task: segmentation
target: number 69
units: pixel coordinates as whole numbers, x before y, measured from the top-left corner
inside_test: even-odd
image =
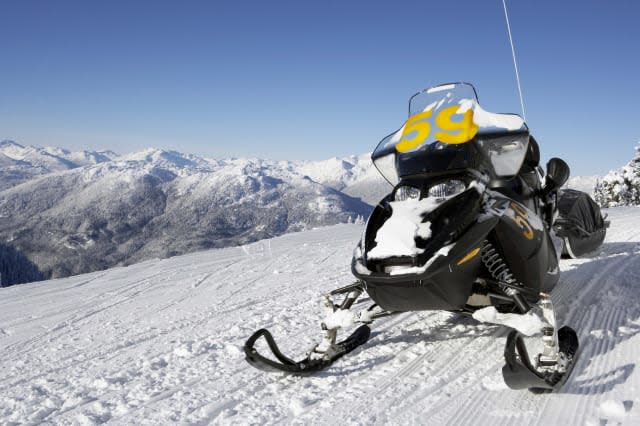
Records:
[[[435,118],[435,124],[440,131],[434,133],[434,137],[439,141],[446,144],[459,144],[468,142],[475,136],[478,130],[478,126],[473,121],[473,110],[469,109],[462,114],[456,114],[460,107],[455,105],[442,109]],[[433,110],[427,110],[410,117],[405,124],[400,140],[396,145],[396,149],[400,152],[407,152],[415,149],[425,142],[429,138],[431,131],[431,124],[428,120],[432,117]],[[462,120],[458,121],[452,121],[453,115],[462,115]]]

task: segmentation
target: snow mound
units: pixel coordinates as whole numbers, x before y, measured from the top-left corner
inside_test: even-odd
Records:
[[[506,326],[514,329],[527,336],[532,336],[539,333],[545,325],[543,321],[538,316],[531,312],[524,315],[499,313],[494,306],[490,306],[474,312],[473,317],[477,321]]]

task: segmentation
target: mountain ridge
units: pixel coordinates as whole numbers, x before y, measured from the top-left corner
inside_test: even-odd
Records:
[[[339,189],[320,182],[335,174],[335,169],[323,172],[324,166],[303,162],[250,159],[210,159],[170,150],[152,148],[111,158],[92,156],[84,152],[75,155],[65,149],[48,150],[5,143],[2,148],[9,150],[14,162],[24,161],[31,165],[32,173],[19,183],[11,182],[0,192],[0,241],[8,242],[37,265],[46,276],[61,277],[133,263],[152,258],[162,258],[210,248],[238,245],[289,232],[351,221],[368,215],[372,205],[341,191],[358,180],[353,168],[361,175],[367,175],[366,165],[344,164],[345,173],[333,182]],[[68,157],[87,158],[87,164],[74,167],[77,163],[60,161],[55,153]],[[50,160],[49,156],[55,159],[39,168],[33,165],[36,161]]]

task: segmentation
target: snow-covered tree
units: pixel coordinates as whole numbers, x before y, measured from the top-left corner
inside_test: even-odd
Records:
[[[597,182],[594,191],[594,200],[602,207],[608,207],[634,205],[640,205],[640,144],[635,147],[636,153],[635,157],[625,166],[618,170],[611,171],[609,174]]]

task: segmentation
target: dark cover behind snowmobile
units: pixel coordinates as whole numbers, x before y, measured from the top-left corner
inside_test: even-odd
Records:
[[[599,207],[589,195],[581,191],[569,189],[560,191],[558,203],[559,217],[556,223],[557,234],[565,240],[563,254],[569,255],[574,258],[595,250],[601,245],[604,240],[608,223],[603,217]]]

